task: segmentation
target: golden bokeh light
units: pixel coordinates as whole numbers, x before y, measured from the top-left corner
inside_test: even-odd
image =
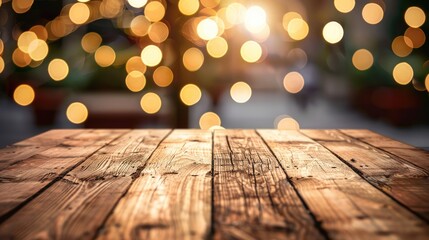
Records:
[[[367,3],[362,10],[362,16],[365,21],[366,22],[370,24],[377,24],[382,21],[382,20],[384,16],[384,12],[381,6],[375,3]]]
[[[126,85],[129,90],[133,92],[138,92],[144,89],[144,88],[146,84],[146,79],[143,73],[139,71],[131,71],[127,76],[125,80]]]
[[[0,74],[4,71],[5,65],[5,63],[2,57],[0,55]]]
[[[106,67],[111,66],[114,62],[116,58],[116,54],[113,48],[112,48],[109,46],[105,45],[100,47],[96,50],[94,57],[96,62],[100,67]]]
[[[87,22],[91,14],[90,9],[87,4],[79,2],[72,5],[69,12],[69,17],[72,22],[79,25]]]
[[[149,21],[153,22],[157,22],[163,19],[165,14],[166,9],[165,8],[161,2],[155,1],[150,1],[146,6],[144,10],[144,14]]]
[[[179,11],[184,15],[190,16],[191,15],[195,14],[198,10],[200,5],[198,0],[179,0],[178,5]]]
[[[42,40],[47,41],[48,37],[48,33],[45,27],[41,25],[36,25],[32,27],[28,30],[32,32],[33,32],[38,36],[36,37]]]
[[[31,104],[34,100],[35,96],[35,92],[33,88],[29,85],[25,84],[21,84],[15,89],[13,95],[14,101],[18,104],[22,106],[26,106]]]
[[[30,31],[25,31],[18,37],[17,44],[18,48],[23,52],[26,53],[30,52],[28,50],[29,46],[34,40],[38,39],[37,35],[34,32]]]
[[[161,62],[163,56],[162,52],[159,47],[158,47],[154,45],[148,45],[142,50],[141,55],[142,62],[147,66],[153,67],[157,65]]]
[[[24,67],[28,66],[31,62],[31,60],[30,56],[26,53],[25,53],[18,48],[16,48],[13,53],[12,56],[12,60],[16,66],[20,67]]]
[[[148,92],[141,98],[140,105],[144,112],[148,113],[149,114],[154,114],[158,112],[161,109],[162,105],[162,101],[160,97],[155,93],[151,92]]]
[[[214,8],[218,6],[220,2],[220,0],[200,0],[202,5],[207,8]]]
[[[135,8],[142,8],[147,2],[147,0],[127,0],[130,5],[131,6]]]
[[[34,0],[12,0],[12,8],[16,13],[21,14],[27,12],[32,6],[34,2]]]
[[[240,103],[244,103],[248,101],[251,97],[252,93],[252,89],[251,88],[247,83],[243,82],[237,82],[231,87],[230,92],[231,97],[235,102]]]
[[[60,59],[56,58],[58,59],[54,59],[49,63],[48,67],[48,71],[49,75],[52,79],[56,81],[60,81],[66,78],[69,72],[69,68],[67,62],[62,59]]]
[[[200,38],[204,40],[209,40],[215,38],[219,32],[219,29],[217,24],[216,21],[210,18],[207,18],[198,23],[197,28],[197,33]]]
[[[200,69],[204,62],[204,56],[202,52],[197,48],[193,48],[195,47],[187,49],[183,55],[183,64],[187,70],[192,72],[196,71]]]
[[[228,44],[226,40],[224,38],[220,37],[215,37],[207,42],[206,48],[209,55],[215,58],[220,58],[224,56],[227,53],[228,49]]]
[[[282,23],[284,30],[288,31],[288,26],[291,20],[294,19],[302,19],[302,17],[299,13],[295,12],[287,12],[287,13],[283,15],[282,22]]]
[[[0,55],[3,53],[4,49],[4,44],[2,40],[0,38]]]
[[[352,62],[355,68],[362,71],[369,69],[373,64],[374,61],[372,53],[366,49],[359,49],[354,53],[352,58]]]
[[[404,19],[405,21],[410,27],[417,28],[421,27],[424,23],[426,19],[426,17],[425,13],[421,8],[414,6],[412,6],[407,9],[404,15]]]
[[[413,46],[412,40],[405,36],[397,36],[392,42],[391,47],[394,54],[400,57],[405,57],[409,55],[412,52]]]
[[[137,56],[132,56],[134,57],[129,58],[126,63],[126,69],[127,73],[129,73],[133,71],[138,71],[144,74],[146,72],[147,68],[145,64],[142,61],[141,57]]]
[[[216,113],[212,112],[205,112],[200,118],[199,122],[200,128],[204,130],[208,130],[214,127],[220,127],[221,125],[221,120],[219,116]]]
[[[354,9],[355,5],[355,0],[334,0],[334,5],[337,10],[342,13],[346,13],[350,12]]]
[[[393,70],[393,77],[395,81],[399,84],[404,85],[408,84],[413,79],[414,73],[413,69],[409,64],[405,62],[401,62],[396,65]]]
[[[276,125],[277,129],[282,130],[299,130],[300,128],[300,126],[298,122],[294,119],[288,116],[280,116],[278,121]]]
[[[262,54],[262,49],[260,45],[257,42],[253,41],[247,41],[242,45],[240,50],[240,54],[243,60],[250,63],[254,63],[258,61],[261,58]]]
[[[308,35],[309,31],[309,27],[306,21],[300,18],[295,18],[290,20],[287,26],[287,31],[290,37],[295,40],[301,40],[305,38]]]
[[[31,42],[28,48],[28,53],[31,59],[35,61],[40,61],[44,59],[45,59],[48,54],[49,50],[49,48],[47,44],[44,40],[38,39],[36,39]]]
[[[172,71],[169,67],[165,66],[158,66],[153,73],[153,79],[156,85],[160,87],[165,87],[169,86],[172,82],[174,77],[174,75]]]
[[[244,22],[246,14],[246,7],[244,6],[240,3],[235,2],[230,4],[229,4],[226,9],[226,19],[229,23],[233,25],[242,23],[243,22]]]
[[[429,92],[429,74],[427,74],[425,80],[425,86],[427,91]]]
[[[414,28],[410,27],[405,31],[404,36],[410,39],[412,43],[413,44],[409,47],[418,48],[419,48],[423,46],[425,42],[426,38],[425,34],[423,30],[419,28]],[[408,46],[408,43],[407,44]]]
[[[344,33],[343,27],[337,22],[333,21],[331,21],[324,26],[323,31],[323,36],[326,42],[333,44],[337,43],[343,39]]]
[[[180,94],[180,98],[183,103],[188,106],[191,106],[199,102],[200,98],[201,100],[202,93],[200,89],[197,85],[193,84],[187,84],[181,89]]]
[[[118,16],[119,14],[123,12],[124,2],[125,1],[111,0],[102,0],[99,6],[99,11],[101,15],[102,16],[106,18],[114,18]]]
[[[102,40],[101,36],[98,33],[94,32],[89,32],[84,35],[81,40],[81,45],[84,51],[89,53],[93,53],[94,52],[98,49],[101,44]]]
[[[252,6],[247,9],[245,16],[245,21],[244,21],[246,29],[250,32],[255,33],[261,32],[264,29],[266,25],[266,13],[264,9],[259,6]]]
[[[88,116],[88,110],[86,106],[83,103],[79,102],[74,102],[70,104],[67,109],[66,112],[67,119],[71,122],[75,124],[79,124],[84,122],[87,120]]]
[[[148,31],[151,24],[149,20],[143,15],[140,15],[133,18],[130,24],[130,28],[132,33],[137,36],[144,36],[148,34]]]
[[[161,43],[165,41],[168,38],[169,32],[168,26],[165,23],[161,22],[156,22],[152,24],[151,24],[148,30],[148,35],[151,40],[156,43]]]
[[[287,91],[294,94],[299,92],[303,89],[304,85],[304,79],[302,75],[300,73],[296,72],[291,72],[287,74],[286,74],[283,80],[283,85],[286,91]]]

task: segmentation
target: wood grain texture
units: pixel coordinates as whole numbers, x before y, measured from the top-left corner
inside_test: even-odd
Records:
[[[327,232],[330,238],[336,239],[355,238],[365,239],[382,238],[424,238],[429,235],[429,229],[427,224],[386,195],[371,185],[326,149],[316,142],[296,131],[258,130],[290,177],[290,179],[321,225]]]
[[[92,154],[109,142],[127,132],[124,130],[90,130],[85,132],[81,132],[77,134],[64,139],[62,143],[30,157],[23,161],[16,162],[12,165],[0,171],[0,191],[3,197],[0,198],[0,219],[2,219],[16,208],[28,200],[37,193],[50,184],[53,180],[66,173],[72,168],[83,161]],[[64,132],[60,131],[58,133],[59,137]]]
[[[0,239],[8,239],[12,238],[21,239],[90,239],[94,237],[97,231],[122,195],[127,191],[135,175],[139,175],[140,168],[169,131],[165,130],[133,130],[110,143],[80,164],[60,180],[55,183],[9,218],[0,227]]]
[[[254,130],[220,130],[214,132],[214,147],[213,151],[214,157],[214,221],[215,239],[319,239],[323,238],[320,232],[316,229],[315,224],[292,186],[288,181],[286,175],[276,159]]]
[[[381,135],[369,130],[364,129],[360,130],[339,130],[349,136],[357,139],[368,144],[386,151],[386,153],[393,154],[422,168],[429,174],[429,152],[392,139]]]
[[[429,175],[420,168],[394,155],[389,155],[379,149],[350,137],[337,130],[301,130],[305,135],[315,140],[334,153],[338,156],[348,165],[369,182],[410,209],[429,222]]]
[[[175,130],[164,140],[150,158],[139,176],[117,206],[99,235],[98,239],[206,239],[210,234],[211,188],[212,135],[210,131],[196,130]]]

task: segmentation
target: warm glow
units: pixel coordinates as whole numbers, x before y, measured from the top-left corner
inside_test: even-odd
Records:
[[[0,55],[3,53],[4,49],[4,44],[2,40],[0,38]]]
[[[197,0],[179,0],[178,6],[179,10],[183,15],[187,15],[187,16],[195,14],[198,11],[199,7],[199,1]]]
[[[394,54],[400,57],[405,57],[409,55],[412,51],[413,44],[411,40],[407,37],[401,36],[397,36],[392,42],[391,47]]]
[[[12,60],[16,66],[20,67],[24,67],[28,66],[31,62],[31,60],[30,56],[26,53],[25,53],[18,48],[16,48],[13,53],[12,56]]]
[[[413,79],[413,75],[414,75],[413,69],[409,64],[405,62],[401,62],[396,65],[393,70],[393,77],[396,82],[402,85],[405,85],[409,83]]]
[[[214,8],[218,6],[220,2],[220,0],[200,0],[202,5],[207,8]]]
[[[201,98],[202,93],[201,92],[200,88],[197,85],[193,84],[187,84],[181,89],[180,94],[180,98],[185,105],[190,106],[196,104]]]
[[[142,91],[146,84],[146,79],[143,73],[138,71],[131,71],[127,76],[125,80],[126,85],[129,90],[133,92],[137,92]]]
[[[137,36],[144,36],[148,34],[148,31],[151,24],[149,20],[143,15],[140,15],[133,18],[130,24],[130,29],[133,34]]]
[[[253,41],[246,41],[241,47],[240,52],[241,56],[246,62],[253,63],[257,62],[261,57],[262,55],[262,49],[260,45],[257,42]]]
[[[76,24],[83,24],[89,19],[90,15],[90,10],[87,4],[78,2],[78,3],[73,4],[69,12],[69,17],[72,22]]]
[[[306,21],[300,18],[295,18],[290,20],[287,26],[287,31],[290,37],[295,40],[301,40],[305,38],[308,35],[309,31],[309,27]]]
[[[2,73],[5,67],[5,63],[2,57],[0,55],[0,75]]]
[[[291,20],[294,19],[299,18],[297,19],[302,19],[302,17],[299,13],[295,12],[286,12],[288,13],[284,14],[282,21],[283,28],[287,31],[288,31],[288,26]]]
[[[127,73],[129,73],[136,70],[144,74],[146,72],[147,68],[142,61],[141,57],[137,56],[132,56],[134,57],[129,58],[127,62],[126,63],[126,69]]]
[[[373,60],[373,56],[371,52],[365,49],[359,49],[354,53],[352,58],[352,62],[355,68],[362,71],[369,69],[373,64],[374,58]]]
[[[154,71],[153,75],[153,79],[156,85],[157,85],[160,87],[165,87],[169,86],[172,82],[174,77],[172,70],[169,67],[165,66],[160,66]]]
[[[47,41],[48,37],[48,33],[45,27],[41,25],[36,25],[32,27],[31,27],[29,31],[35,32],[34,33],[38,36],[36,37],[42,40]]]
[[[147,0],[127,0],[130,5],[131,6],[135,8],[142,8],[147,2]]]
[[[34,2],[33,0],[12,0],[12,8],[16,13],[21,14],[27,12],[32,6]],[[1,0],[4,2],[7,2],[3,0]]]
[[[281,116],[281,118],[278,122],[276,127],[280,130],[299,130],[300,128],[299,123],[294,119],[288,116]]]
[[[411,27],[415,28],[419,28],[420,27],[424,24],[426,17],[425,13],[421,8],[414,6],[412,6],[407,9],[404,15],[405,22]]]
[[[112,65],[116,58],[116,54],[114,50],[109,46],[105,45],[98,48],[95,53],[95,60],[98,65],[102,67],[107,67],[111,65]]]
[[[160,97],[156,94],[152,92],[147,92],[141,99],[140,104],[143,111],[149,114],[154,114],[158,112],[161,108],[162,106],[162,102]]]
[[[242,23],[245,19],[246,13],[246,9],[242,4],[238,3],[232,3],[226,7],[226,20],[231,24],[238,24]]]
[[[142,50],[141,55],[142,62],[146,65],[152,67],[158,65],[161,61],[163,56],[161,51],[160,48],[154,45],[148,45]]]
[[[200,38],[205,40],[209,40],[215,38],[217,35],[219,31],[218,26],[215,20],[208,18],[205,19],[198,23],[197,29],[197,33]]]
[[[101,36],[97,33],[93,32],[89,32],[83,36],[81,41],[81,45],[84,51],[89,52],[87,53],[92,53],[96,51],[100,45],[102,41],[102,40]]]
[[[246,29],[250,32],[255,33],[262,31],[265,27],[266,23],[266,13],[264,9],[258,6],[253,6],[248,9],[247,10],[245,16],[245,25]]]
[[[200,128],[204,130],[208,130],[214,127],[220,126],[221,124],[221,120],[219,116],[216,113],[212,112],[205,112],[200,118],[199,122]]]
[[[186,50],[184,54],[183,55],[183,63],[186,69],[191,72],[196,71],[200,69],[204,62],[204,56],[202,52],[197,48],[191,48],[187,50]]]
[[[410,27],[405,31],[404,36],[410,39],[412,43],[412,46],[409,46],[415,48],[419,48],[423,46],[425,42],[426,38],[425,34],[423,30],[419,28],[414,28]]]
[[[22,106],[26,106],[30,104],[34,101],[35,95],[35,93],[33,89],[30,85],[25,84],[21,84],[15,89],[13,95],[14,101],[18,104]]]
[[[78,102],[72,102],[68,107],[66,113],[66,115],[69,121],[75,124],[79,124],[85,122],[88,116],[88,110],[86,106],[82,103]]]
[[[299,92],[303,89],[304,85],[304,79],[302,75],[300,73],[296,72],[291,72],[287,74],[286,75],[283,80],[283,84],[285,89],[289,92],[294,94]]]
[[[48,67],[48,71],[49,75],[52,79],[56,81],[60,81],[66,78],[69,72],[69,68],[67,62],[66,62],[62,59],[54,59],[49,63]]]
[[[231,97],[235,102],[239,103],[243,103],[247,102],[250,98],[252,94],[252,90],[250,86],[247,83],[243,82],[237,82],[231,87],[230,92]]]
[[[220,58],[224,56],[228,50],[228,44],[226,40],[224,38],[220,37],[215,37],[207,42],[206,48],[209,55],[215,58]]]
[[[429,92],[429,75],[428,73],[425,79],[425,86],[427,91]]]
[[[355,6],[355,0],[334,0],[334,5],[336,9],[340,12],[344,13],[348,13],[348,12],[352,11]]]
[[[365,21],[370,24],[377,24],[382,20],[384,16],[384,12],[381,6],[375,3],[369,3],[365,5],[362,11],[362,16]]]
[[[151,40],[156,43],[160,43],[164,42],[167,38],[169,34],[169,30],[167,25],[165,23],[161,22],[155,22],[150,26],[148,31],[148,35]]]
[[[30,44],[35,40],[39,38],[37,36],[34,32],[30,31],[24,31],[19,37],[17,41],[17,45],[20,50],[25,53],[28,53],[29,51],[28,49]]]
[[[344,33],[343,27],[337,22],[333,21],[331,21],[324,26],[323,31],[323,36],[326,42],[333,44],[337,43],[343,39]]]
[[[35,61],[40,61],[44,59],[45,59],[48,54],[49,50],[47,43],[43,40],[39,39],[36,39],[31,42],[28,48],[28,53],[31,59]]]
[[[144,14],[149,21],[153,22],[157,22],[163,19],[163,18],[165,14],[165,8],[161,2],[155,1],[150,1],[146,6],[144,10]]]

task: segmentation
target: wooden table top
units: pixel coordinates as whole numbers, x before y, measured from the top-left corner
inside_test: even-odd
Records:
[[[378,238],[429,239],[429,152],[401,143],[367,130],[312,130],[290,131],[268,130],[217,130],[213,132],[201,130],[52,130],[0,150],[0,239],[205,239],[209,238],[220,239],[343,239],[354,238],[369,239]]]

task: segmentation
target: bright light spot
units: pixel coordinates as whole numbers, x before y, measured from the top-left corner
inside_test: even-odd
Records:
[[[102,41],[102,40],[101,36],[97,33],[93,32],[89,32],[83,36],[81,41],[81,45],[84,51],[89,52],[87,53],[92,53],[96,51],[100,45]]]
[[[163,18],[165,14],[165,8],[161,2],[155,1],[150,1],[146,6],[144,10],[144,14],[149,21],[153,22],[157,22],[163,19]]]
[[[20,67],[24,67],[28,66],[31,62],[31,60],[30,56],[26,53],[25,53],[18,48],[16,48],[13,53],[12,56],[12,60],[16,66]]]
[[[220,58],[224,56],[228,50],[228,44],[226,40],[224,38],[220,37],[215,37],[207,42],[206,48],[209,55],[215,58]]]
[[[126,63],[126,69],[127,73],[129,73],[136,70],[144,74],[145,73],[147,69],[146,65],[143,64],[141,57],[137,56],[132,56],[134,57],[129,58],[127,62]]]
[[[296,72],[291,72],[287,74],[286,74],[283,80],[283,84],[285,89],[289,92],[294,94],[299,92],[303,89],[304,85],[304,79],[302,75],[300,73]]]
[[[75,124],[79,124],[85,122],[88,116],[88,110],[86,106],[82,103],[78,102],[72,102],[68,107],[66,111],[66,115],[69,121]]]
[[[165,66],[161,66],[156,69],[155,70],[153,74],[153,79],[156,85],[157,85],[160,87],[165,87],[169,86],[172,82],[174,77],[172,70],[169,67]]]
[[[0,38],[0,55],[3,53],[4,49],[4,44],[2,40]]]
[[[141,55],[142,62],[146,65],[152,67],[157,65],[161,62],[162,58],[162,52],[159,47],[158,47],[154,45],[148,45],[142,50]]]
[[[143,36],[147,35],[150,25],[151,25],[149,20],[143,15],[139,15],[139,16],[134,17],[130,24],[130,28],[132,33],[137,36]]]
[[[375,3],[369,3],[365,5],[362,11],[362,16],[365,21],[370,24],[377,24],[382,20],[384,16],[384,12],[381,6]]]
[[[33,0],[12,0],[12,8],[16,13],[21,14],[27,12],[32,6],[34,2]]]
[[[2,57],[0,55],[0,75],[2,73],[5,67],[5,63]]]
[[[409,64],[405,62],[401,62],[396,65],[393,70],[393,77],[396,82],[402,85],[404,85],[408,84],[412,80],[414,73],[412,68]]]
[[[279,119],[276,125],[277,129],[282,130],[299,130],[300,128],[299,123],[294,119],[288,116],[280,116],[280,121]]]
[[[204,40],[208,40],[212,39],[216,37],[219,31],[217,23],[213,19],[207,18],[198,23],[197,29],[197,33],[200,38]]]
[[[287,26],[287,31],[290,37],[295,40],[301,40],[305,38],[308,35],[309,31],[309,27],[306,21],[300,18],[295,18],[290,20]]]
[[[66,78],[69,72],[69,68],[67,62],[66,62],[62,59],[57,59],[59,58],[55,59],[54,59],[49,63],[48,68],[48,72],[51,78],[56,81],[60,81]]]
[[[242,4],[238,3],[232,3],[226,7],[226,20],[233,25],[242,23],[245,19],[246,13],[246,9]]]
[[[352,62],[355,68],[362,71],[369,69],[373,64],[373,56],[371,52],[365,49],[359,49],[354,53],[352,58]]]
[[[38,36],[36,37],[42,40],[47,41],[48,37],[48,33],[46,28],[44,26],[40,25],[36,25],[32,27],[31,27],[29,31],[35,32],[34,33]]]
[[[412,6],[407,9],[404,15],[405,22],[411,27],[415,28],[419,28],[420,27],[424,24],[426,17],[425,13],[421,8],[414,6]]]
[[[15,89],[13,95],[14,101],[18,104],[22,106],[26,106],[30,104],[34,101],[35,95],[35,93],[32,87],[26,84],[21,84]]]
[[[125,80],[126,85],[129,90],[133,92],[138,92],[142,90],[145,87],[146,83],[146,79],[143,73],[142,73],[138,71],[131,71],[127,76]]]
[[[218,6],[220,2],[220,0],[201,0],[201,3],[204,7],[209,8],[214,8]]]
[[[103,16],[105,18],[114,18],[118,16],[119,14],[123,12],[124,2],[125,1],[111,0],[102,0],[99,6],[99,11],[102,17]]]
[[[262,49],[260,45],[257,42],[253,41],[246,41],[241,47],[240,52],[241,56],[246,62],[253,63],[257,62],[261,57],[262,55]]]
[[[116,58],[116,54],[114,50],[109,46],[105,45],[98,48],[95,53],[95,60],[98,65],[102,67],[107,67],[111,65],[112,65]]]
[[[429,92],[429,75],[428,73],[425,79],[425,86],[427,91]]]
[[[204,56],[202,52],[197,48],[188,48],[183,55],[183,63],[185,67],[187,70],[192,72],[196,71],[200,69],[204,62]]]
[[[83,24],[89,19],[90,15],[90,10],[88,6],[88,5],[79,2],[74,4],[73,4],[69,12],[69,17],[72,22],[76,24]]]
[[[332,21],[331,21],[324,26],[323,31],[323,36],[326,42],[333,44],[338,43],[342,39],[344,35],[344,31],[342,27],[338,22]]]
[[[128,0],[128,2],[130,5],[131,6],[135,8],[142,8],[147,2],[147,0]]]
[[[161,108],[162,106],[162,102],[160,97],[156,94],[152,92],[148,92],[150,93],[146,93],[141,99],[140,104],[143,111],[149,114],[154,114],[158,112]]]
[[[418,48],[419,48],[424,45],[426,38],[425,34],[423,30],[419,28],[414,28],[410,27],[405,31],[404,36],[410,39],[412,43],[413,44],[409,47]]]
[[[189,16],[194,14],[198,11],[199,7],[199,1],[197,0],[179,0],[178,7],[180,12],[184,15],[185,15]]]
[[[19,36],[17,41],[17,45],[20,50],[25,53],[28,53],[28,49],[30,44],[35,40],[38,39],[36,34],[34,32],[30,31],[25,31]]]
[[[43,40],[39,39],[36,39],[31,42],[28,48],[28,52],[30,57],[35,61],[40,61],[46,58],[47,54],[48,54],[49,50],[47,43]]]
[[[230,92],[231,97],[235,102],[239,103],[243,103],[247,102],[250,98],[252,94],[252,90],[250,86],[247,83],[243,82],[237,82],[231,87]]]
[[[411,40],[407,37],[401,36],[397,36],[392,42],[391,47],[394,54],[400,57],[405,57],[409,55],[412,51],[413,47],[412,49],[413,44]]]
[[[291,20],[294,19],[299,18],[297,19],[302,19],[302,17],[299,13],[295,12],[286,12],[288,13],[284,14],[282,21],[283,28],[287,31],[288,31],[288,26]]]
[[[180,94],[180,98],[185,105],[190,106],[196,104],[201,98],[202,93],[201,92],[200,88],[197,85],[193,84],[187,84],[181,89]]]
[[[355,6],[355,0],[334,0],[334,5],[337,10],[342,13],[347,13],[351,11],[352,11]]]
[[[168,38],[169,32],[168,26],[165,23],[161,22],[155,22],[150,26],[148,31],[148,35],[151,40],[156,43],[161,43],[165,41]]]
[[[216,127],[221,125],[221,120],[219,116],[216,113],[212,112],[205,112],[200,118],[199,122],[200,128],[204,130],[208,130],[211,128]]]
[[[264,9],[258,6],[252,6],[246,11],[245,20],[245,25],[246,29],[250,32],[255,33],[259,32],[263,30],[266,24],[266,13]]]

